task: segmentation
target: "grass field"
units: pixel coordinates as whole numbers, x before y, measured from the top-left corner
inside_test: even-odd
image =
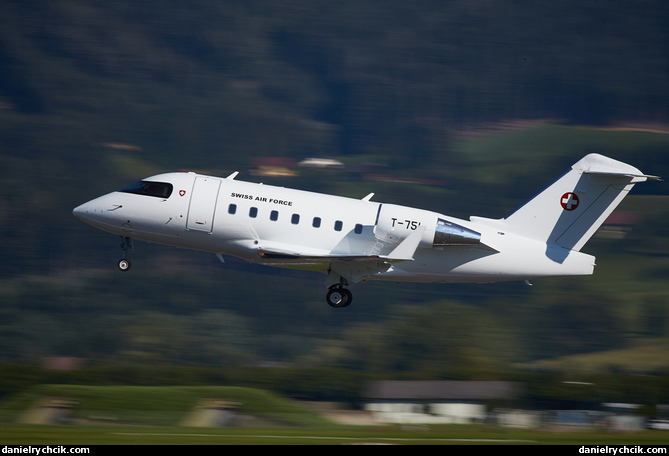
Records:
[[[365,427],[359,428],[336,426],[332,429],[323,428],[313,429],[304,427],[258,428],[212,428],[125,426],[79,426],[25,425],[11,424],[0,427],[0,444],[33,445],[208,445],[216,444],[239,445],[299,445],[387,444],[404,445],[481,444],[530,445],[664,445],[669,445],[669,431],[645,431],[623,434],[589,431],[527,431],[488,426],[471,425],[422,427],[418,426],[403,429],[396,426]]]

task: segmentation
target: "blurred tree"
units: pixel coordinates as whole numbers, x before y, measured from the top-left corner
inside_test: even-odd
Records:
[[[545,293],[528,307],[522,307],[525,315],[519,323],[523,327],[526,340],[531,343],[532,358],[538,359],[610,349],[622,347],[624,342],[622,337],[623,325],[616,311],[619,307],[615,297],[593,293],[579,287],[568,290],[563,290],[558,294]]]
[[[496,369],[518,357],[514,332],[502,324],[503,317],[488,315],[473,307],[445,301],[422,306],[398,309],[388,321],[362,325],[347,331],[345,338],[345,350],[329,351],[336,359],[329,361],[339,363],[346,367],[375,374],[390,373],[446,372],[462,369]]]
[[[332,176],[300,170],[302,183],[359,198],[371,190],[385,200],[467,215],[473,212],[502,216],[530,194],[554,176],[553,165],[571,165],[572,155],[597,150],[655,165],[652,173],[665,168],[666,134],[649,136],[570,127],[520,128],[517,119],[559,118],[563,123],[667,123],[669,100],[669,5],[657,0],[638,5],[627,2],[472,1],[380,2],[365,0],[330,2],[305,0],[285,3],[263,0],[218,2],[211,0],[169,4],[154,0],[109,2],[6,0],[0,20],[0,249],[3,253],[0,336],[4,359],[34,359],[51,354],[70,354],[103,360],[116,357],[197,363],[240,362],[258,358],[311,360],[333,360],[361,370],[406,372],[458,365],[481,366],[501,360],[559,355],[620,346],[622,322],[608,303],[627,300],[614,291],[582,294],[559,290],[534,302],[490,289],[460,298],[468,305],[452,303],[399,313],[386,321],[391,306],[423,305],[442,298],[444,289],[404,287],[405,293],[369,283],[361,294],[368,303],[333,315],[314,294],[323,281],[281,271],[264,272],[236,262],[222,273],[200,257],[195,260],[174,254],[161,258],[145,245],[145,270],[135,266],[134,276],[119,277],[112,272],[118,241],[93,231],[70,216],[73,207],[155,171],[191,169],[219,174],[251,168],[256,157],[342,156],[347,164],[384,163],[382,179],[410,176],[446,182],[430,186],[362,181],[363,174],[346,170]],[[638,238],[621,253],[666,251],[666,210],[659,207],[638,231]],[[648,282],[661,291],[667,267],[656,263],[628,266],[642,289]],[[647,322],[648,331],[656,336],[660,328]],[[500,128],[518,130],[497,136]]]

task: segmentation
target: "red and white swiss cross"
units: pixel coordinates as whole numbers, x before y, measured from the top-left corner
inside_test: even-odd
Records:
[[[579,198],[575,193],[569,192],[562,195],[560,199],[560,203],[564,210],[571,211],[577,208],[579,204]]]

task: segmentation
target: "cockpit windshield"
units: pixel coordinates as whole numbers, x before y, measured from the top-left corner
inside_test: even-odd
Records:
[[[146,181],[140,181],[123,189],[119,190],[119,192],[129,193],[160,198],[169,198],[173,190],[173,185],[169,183]]]

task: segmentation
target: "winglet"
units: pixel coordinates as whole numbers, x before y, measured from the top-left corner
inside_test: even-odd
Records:
[[[387,256],[385,258],[390,260],[401,261],[413,261],[413,256],[422,238],[422,235],[425,229],[425,225],[415,231],[406,238]]]

